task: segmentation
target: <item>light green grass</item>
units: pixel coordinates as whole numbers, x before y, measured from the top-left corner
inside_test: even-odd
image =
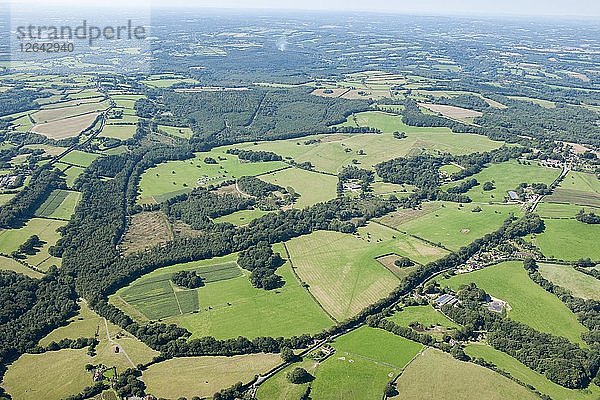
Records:
[[[600,260],[600,247],[598,243],[600,236],[600,225],[592,225],[583,223],[576,220],[567,220],[545,219],[546,230],[540,234],[532,236],[531,241],[538,246],[544,255],[549,258],[554,258],[562,260],[572,261],[582,258],[590,258],[594,260]]]
[[[4,205],[5,204],[12,199],[17,194],[13,193],[7,194],[2,193],[4,194],[0,194],[0,205]]]
[[[276,170],[287,166],[282,162],[265,162],[253,163],[241,162],[236,156],[225,154],[224,149],[216,149],[210,152],[197,153],[194,159],[179,161],[170,161],[149,169],[142,174],[140,182],[140,202],[152,202],[160,195],[160,200],[190,190],[199,185],[206,186],[212,184],[218,184],[226,180],[234,179],[243,176],[255,176]],[[218,160],[218,164],[208,164],[203,161],[207,156]],[[217,157],[226,158],[219,161]]]
[[[282,362],[278,354],[252,354],[229,357],[197,357],[175,358],[151,365],[143,374],[142,379],[148,387],[147,391],[159,397],[164,398],[176,399],[184,396],[190,398],[197,396],[204,398],[212,397],[214,393],[231,386],[238,382],[248,383],[256,376],[266,372]]]
[[[552,195],[545,198],[548,201],[600,207],[600,182],[596,176],[592,174],[574,171],[570,171],[556,189]]]
[[[108,124],[104,126],[100,135],[104,137],[125,140],[132,138],[136,132],[137,128],[135,124],[129,125],[108,125]]]
[[[70,219],[74,212],[75,208],[81,197],[81,193],[79,192],[62,190],[54,190],[42,205],[38,209],[35,214],[37,217],[43,217],[66,220],[70,220]]]
[[[11,258],[3,256],[0,256],[0,270],[12,271],[34,278],[40,278],[44,275],[36,271],[23,265],[17,261]]]
[[[443,255],[443,250],[432,247],[416,239],[408,237],[383,226],[370,223],[367,227],[360,229],[358,237],[336,232],[318,231],[306,236],[293,239],[286,244],[297,273],[301,279],[309,285],[309,289],[325,309],[336,319],[342,320],[354,315],[367,306],[384,297],[399,284],[397,278],[374,258],[393,253],[407,256],[418,262],[434,259]]]
[[[257,400],[277,400],[300,399],[309,385],[309,383],[299,384],[293,384],[289,382],[287,375],[292,369],[299,367],[306,369],[313,377],[319,364],[307,356],[302,361],[294,363],[290,365],[270,378],[265,382],[259,386],[256,396]]]
[[[514,205],[496,205],[469,203],[460,208],[457,203],[445,202],[434,202],[434,208],[428,213],[415,219],[393,226],[398,229],[428,240],[434,243],[439,243],[452,250],[456,250],[499,228],[511,213],[518,215],[521,207]],[[482,212],[472,212],[475,207],[481,208]]]
[[[399,394],[398,398],[405,400],[437,400],[441,399],[468,400],[476,399],[481,400],[505,400],[509,399],[530,400],[538,399],[538,396],[519,384],[493,371],[475,364],[456,360],[450,355],[434,349],[428,349],[410,364],[399,378],[397,384]]]
[[[79,150],[75,150],[70,152],[66,155],[60,160],[64,163],[71,164],[82,167],[88,167],[93,161],[99,157],[99,154],[87,153]]]
[[[575,343],[582,345],[581,334],[587,332],[586,328],[579,323],[575,315],[554,295],[544,290],[530,279],[521,262],[504,262],[473,272],[454,276],[448,279],[439,280],[442,286],[449,286],[456,291],[462,285],[474,282],[481,288],[491,295],[508,302],[512,310],[508,312],[508,316],[515,320],[526,324],[537,330],[566,338]]]
[[[225,222],[233,224],[237,226],[241,226],[249,224],[253,220],[261,217],[269,213],[265,211],[252,209],[254,210],[243,210],[235,212],[231,214],[214,219],[214,223],[225,223]]]
[[[159,130],[163,131],[167,134],[173,136],[182,138],[186,138],[186,139],[191,137],[193,133],[190,127],[179,127],[163,125],[159,125]]]
[[[405,307],[400,311],[397,312],[392,316],[388,318],[398,325],[407,327],[411,324],[417,322],[421,324],[426,328],[433,327],[440,327],[450,330],[458,328],[458,325],[430,305],[426,305],[422,306],[413,306]],[[431,331],[427,333],[435,333]]]
[[[293,205],[294,208],[304,208],[318,203],[327,201],[336,198],[338,178],[335,176],[318,173],[296,168],[290,168],[265,175],[260,176],[260,179],[285,188],[292,187],[296,193],[301,195],[299,199]]]
[[[574,296],[577,297],[587,299],[592,299],[600,301],[600,280],[576,270],[572,266],[555,264],[549,264],[543,263],[539,265],[540,273],[547,279],[555,284],[571,291]]]
[[[386,384],[399,374],[402,369],[422,350],[423,346],[385,331],[366,327],[362,327],[335,340],[333,346],[336,350],[335,354],[319,365],[316,371],[316,378],[312,385],[311,397],[317,399],[380,399]]]
[[[560,174],[560,170],[539,166],[534,162],[530,165],[526,165],[520,164],[514,160],[491,165],[481,171],[468,179],[476,178],[480,185],[473,188],[466,193],[474,202],[490,202],[501,203],[508,196],[507,192],[514,189],[521,183],[543,183],[550,185]],[[490,191],[484,191],[482,187],[484,183],[489,181],[494,183],[495,189]],[[444,189],[458,185],[454,182],[442,186]]]
[[[66,181],[68,188],[72,188],[76,179],[82,174],[85,168],[64,164],[59,162],[54,165],[66,174]]]
[[[487,361],[493,363],[499,369],[509,373],[515,378],[522,382],[532,386],[541,393],[548,395],[554,400],[595,400],[600,398],[600,388],[591,384],[588,389],[580,390],[574,390],[563,387],[547,379],[544,375],[532,370],[514,358],[489,346],[482,344],[471,344],[465,347],[465,352],[473,358],[482,358]]]
[[[575,205],[570,204],[552,203],[543,202],[539,203],[535,211],[538,214],[543,218],[549,218],[547,219],[557,218],[561,218],[574,219],[577,214],[581,209],[586,209],[589,213],[589,211],[599,213],[600,210],[590,207],[586,207]]]

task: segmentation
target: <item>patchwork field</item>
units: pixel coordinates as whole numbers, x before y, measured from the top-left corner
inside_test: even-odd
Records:
[[[144,312],[149,317],[153,315],[173,315],[164,322],[176,323],[191,331],[194,337],[213,336],[219,338],[236,337],[240,335],[251,338],[259,336],[291,336],[309,332],[317,332],[334,324],[296,279],[288,263],[278,269],[277,274],[283,277],[285,284],[282,288],[269,291],[252,287],[248,278],[248,272],[240,269],[234,263],[238,255],[234,255],[172,266],[155,271],[139,279],[129,286],[118,291],[111,301],[136,318],[144,318]],[[174,300],[173,290],[160,292],[159,286],[165,287],[165,278],[169,279],[173,273],[180,270],[197,270],[200,275],[206,278],[207,285],[196,290],[196,300],[201,310],[197,313],[182,314]],[[282,244],[273,249],[286,257]],[[212,278],[206,271],[213,271]]]
[[[248,355],[225,357],[200,357],[176,358],[151,365],[143,374],[142,379],[148,387],[148,391],[162,398],[164,397],[174,399],[183,396],[190,398],[197,396],[204,398],[210,397],[219,390],[227,388],[240,381],[246,383],[252,380],[254,376],[268,371],[280,363],[281,359],[278,354],[252,354]]]
[[[77,105],[61,104],[61,107],[52,107],[46,106],[42,109],[32,114],[32,117],[36,123],[41,124],[68,119],[86,114],[96,114],[107,109],[109,105],[108,102],[89,103],[89,102],[78,101],[83,104]]]
[[[469,203],[460,208],[457,203],[443,202],[432,202],[434,203],[423,207],[427,209],[426,213],[414,218],[407,217],[408,222],[403,222],[399,215],[394,216],[394,214],[381,218],[382,222],[387,221],[392,227],[435,243],[439,243],[452,250],[456,250],[499,228],[511,213],[518,215],[521,211],[520,206],[510,205],[496,205]],[[399,210],[396,214],[408,213],[412,211]],[[477,206],[483,211],[477,212],[471,211]]]
[[[571,291],[574,296],[580,298],[597,300],[600,301],[600,280],[576,270],[572,266],[555,264],[549,264],[541,263],[539,267],[540,272],[544,278],[559,286]]]
[[[254,176],[263,174],[286,167],[284,162],[264,162],[254,163],[242,162],[235,156],[226,154],[222,149],[204,153],[196,153],[195,159],[180,161],[170,161],[149,169],[142,174],[140,182],[140,202],[145,203],[160,202],[183,192],[189,191],[197,186],[207,186],[211,184],[218,184],[224,181],[245,176]],[[204,162],[207,157],[213,158],[218,163],[212,164]]]
[[[545,219],[546,228],[544,232],[538,235],[534,235],[529,239],[533,243],[538,246],[544,255],[549,258],[555,258],[561,260],[573,261],[582,258],[590,258],[594,260],[600,260],[600,248],[597,244],[600,237],[600,225],[591,225],[580,222],[576,220],[570,220]]]
[[[598,210],[588,206],[584,207],[576,205],[569,204],[555,203],[543,202],[538,204],[535,212],[545,219],[575,219],[576,214],[582,209],[586,209],[586,211],[590,211],[594,212]]]
[[[454,276],[448,279],[443,279],[439,281],[442,286],[448,286],[456,290],[462,285],[474,282],[481,288],[491,295],[495,297],[508,302],[511,308],[507,315],[511,318],[528,325],[537,330],[564,337],[576,344],[584,345],[580,335],[588,330],[579,323],[575,315],[554,295],[546,291],[530,279],[523,267],[522,262],[505,262],[473,272]]]
[[[408,366],[397,381],[397,387],[399,394],[398,398],[405,400],[435,400],[444,399],[465,400],[477,399],[486,400],[496,400],[515,399],[530,400],[538,399],[538,396],[519,384],[503,376],[488,369],[475,364],[456,360],[450,355],[434,349],[427,349]]]
[[[342,320],[354,315],[367,306],[385,296],[398,285],[397,277],[374,259],[380,256],[392,253],[405,255],[418,262],[440,256],[442,252],[415,239],[404,236],[387,228],[370,224],[357,237],[334,232],[317,231],[309,235],[293,239],[286,244],[296,272],[302,281],[307,283],[310,291],[328,313],[338,320]],[[416,247],[421,247],[421,253]]]
[[[380,399],[386,384],[397,376],[404,367],[423,349],[422,345],[378,329],[363,327],[335,340],[333,347],[337,350],[332,356],[317,367],[315,379],[312,384],[311,397],[324,400],[333,399]]]
[[[499,369],[509,373],[515,378],[522,382],[532,386],[541,393],[549,396],[555,400],[594,400],[600,397],[600,388],[592,384],[588,389],[582,390],[571,390],[557,384],[547,379],[544,375],[532,370],[514,358],[489,346],[480,344],[471,344],[465,347],[465,352],[470,356],[474,358],[482,358],[487,361],[493,363]]]
[[[81,197],[81,193],[73,191],[59,190],[54,190],[42,205],[38,209],[35,214],[38,217],[42,217],[65,220],[69,221],[74,212],[75,208]]]
[[[66,182],[68,187],[71,188],[73,187],[75,181],[84,170],[84,168],[72,165],[64,164],[59,162],[54,165],[66,174]]]
[[[335,176],[303,170],[298,168],[290,168],[260,176],[261,180],[286,188],[292,187],[296,193],[301,195],[297,201],[293,205],[294,208],[303,208],[307,207],[336,198],[337,194],[336,190],[337,186],[338,178]]]
[[[520,164],[514,160],[491,165],[481,171],[468,179],[475,178],[481,184],[473,188],[466,193],[474,202],[485,202],[502,203],[508,195],[507,192],[514,189],[521,183],[543,183],[550,185],[560,174],[560,170],[548,168],[540,166],[533,162],[529,165]],[[493,182],[495,189],[488,191],[484,191],[482,187],[485,182]],[[443,186],[444,189],[458,185],[454,182]]]
[[[600,207],[600,181],[594,175],[581,172],[570,171],[565,177],[553,194],[547,197],[546,201],[552,202],[573,204]]]

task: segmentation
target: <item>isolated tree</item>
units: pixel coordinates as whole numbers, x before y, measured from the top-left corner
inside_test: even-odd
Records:
[[[294,384],[301,384],[306,383],[312,380],[313,378],[311,374],[307,372],[305,368],[297,367],[288,373],[287,377],[290,382]]]

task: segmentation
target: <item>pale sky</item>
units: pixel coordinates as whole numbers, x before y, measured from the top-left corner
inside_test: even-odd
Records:
[[[270,9],[325,10],[339,10],[348,11],[361,10],[379,12],[390,12],[412,14],[454,15],[459,14],[492,15],[528,15],[551,16],[580,16],[589,17],[600,16],[600,0],[493,0],[404,0],[308,0],[295,1],[285,0],[148,0],[51,0],[9,0],[16,6],[34,4],[38,7],[43,5],[52,6],[59,6],[66,5],[77,8],[83,4],[90,5],[113,6],[122,7],[126,5],[148,8],[151,3],[153,7],[175,6],[182,7],[239,8]]]

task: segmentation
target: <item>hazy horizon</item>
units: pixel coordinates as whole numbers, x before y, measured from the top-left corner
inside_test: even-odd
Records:
[[[256,0],[249,2],[238,0],[204,0],[198,1],[172,0],[168,1],[160,0],[149,1],[133,0],[127,2],[126,7],[179,8],[249,9],[266,10],[314,11],[361,11],[406,14],[439,15],[515,16],[564,17],[575,17],[592,18],[600,16],[600,2],[589,0],[574,0],[567,3],[555,0],[546,1],[540,0],[507,0],[503,2],[483,2],[474,0],[448,1],[441,0],[405,1],[397,1],[392,3],[384,0],[370,0],[367,5],[364,1],[352,0],[331,0],[326,3],[315,0],[306,0],[301,3],[287,0]],[[82,8],[82,2],[75,0],[59,0],[40,4],[39,0],[13,0],[8,2],[0,0],[0,3],[8,3],[17,6],[34,4],[38,7],[61,7],[65,6]],[[84,7],[124,7],[124,2],[119,0],[93,0],[85,3]]]

